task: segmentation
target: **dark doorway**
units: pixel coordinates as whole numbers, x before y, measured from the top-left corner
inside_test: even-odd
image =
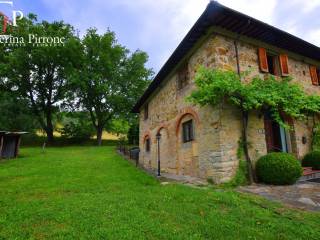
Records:
[[[269,54],[268,52],[267,55],[267,61],[268,65],[269,73],[273,75],[278,76],[280,71],[279,58],[278,56]]]
[[[273,118],[271,114],[271,113],[268,112],[265,116],[264,120],[265,124],[265,129],[267,148],[268,152],[290,152],[290,135],[288,131],[277,123]]]

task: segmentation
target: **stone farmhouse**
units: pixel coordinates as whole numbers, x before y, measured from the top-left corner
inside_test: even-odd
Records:
[[[263,76],[269,74],[279,77],[292,76],[294,82],[300,84],[307,93],[320,94],[319,78],[320,60],[320,48],[281,30],[226,7],[213,0],[156,76],[154,80],[134,107],[133,112],[140,113],[140,162],[145,168],[154,170],[158,168],[157,161],[159,153],[161,161],[161,172],[198,177],[205,179],[211,179],[216,183],[222,183],[228,181],[235,175],[239,162],[237,155],[238,145],[241,138],[241,115],[239,110],[223,103],[218,107],[204,107],[194,106],[185,100],[195,88],[194,77],[199,66],[202,65],[208,68],[230,70],[240,73],[250,69],[250,78],[257,75]],[[312,119],[304,121],[298,121],[288,118],[284,120],[291,124],[294,130],[288,131],[279,126],[268,114],[263,115],[257,111],[249,116],[249,130],[248,134],[250,145],[250,156],[253,161],[269,152],[278,151],[293,153],[299,158],[303,156],[310,150],[312,138]],[[160,132],[161,136],[158,149],[157,136]]]

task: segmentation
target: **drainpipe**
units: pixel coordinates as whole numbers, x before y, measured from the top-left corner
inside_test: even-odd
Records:
[[[237,36],[235,40],[234,39],[234,44],[236,55],[237,71],[238,75],[241,77],[240,61],[239,58],[238,42],[240,40],[241,36],[245,31],[241,31]],[[251,20],[249,19],[245,28],[246,28],[251,24]]]
[[[157,176],[159,177],[161,176],[161,172],[160,159],[160,142],[161,136],[160,131],[156,136],[158,148],[158,157],[157,155],[158,159],[157,158],[158,166],[158,171]]]
[[[237,38],[234,42],[235,50],[236,54],[237,70],[237,72],[239,76],[240,78],[241,76],[241,72],[239,58],[238,43],[238,41],[240,37],[239,34]]]

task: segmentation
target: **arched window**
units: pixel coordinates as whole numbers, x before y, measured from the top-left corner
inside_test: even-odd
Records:
[[[184,143],[190,142],[194,140],[194,126],[193,121],[192,119],[182,123],[182,138]]]
[[[147,138],[145,141],[145,150],[146,152],[150,152],[151,148],[151,143],[150,138]]]
[[[176,126],[176,135],[180,140],[183,143],[191,142],[195,140],[196,138],[196,133],[197,129],[201,127],[200,119],[199,118],[197,112],[190,107],[188,107],[183,110],[181,114],[177,117]]]

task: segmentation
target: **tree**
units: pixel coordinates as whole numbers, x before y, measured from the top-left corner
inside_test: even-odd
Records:
[[[106,126],[106,130],[109,132],[118,136],[122,135],[126,135],[128,133],[129,129],[129,124],[128,120],[121,118],[117,118],[119,119],[114,118],[110,123],[110,125]]]
[[[286,128],[290,127],[281,119],[281,112],[290,117],[298,119],[302,119],[311,114],[320,113],[320,96],[309,95],[304,92],[299,85],[291,83],[291,78],[277,79],[270,75],[266,79],[262,79],[258,76],[253,78],[249,83],[243,83],[239,75],[231,71],[227,71],[206,69],[201,67],[196,75],[195,82],[198,88],[191,95],[188,99],[192,102],[202,106],[207,105],[215,106],[225,101],[239,108],[242,115],[242,134],[243,148],[248,167],[249,181],[252,183],[255,179],[251,161],[248,150],[248,136],[247,131],[250,111],[254,110],[258,110],[263,112],[270,111],[277,122]]]
[[[94,135],[95,131],[91,123],[90,117],[88,113],[89,112],[82,112],[78,111],[70,112],[62,112],[62,110],[59,114],[59,124],[62,126],[56,131],[60,132],[62,137],[69,140],[71,142],[78,143],[82,143],[87,141]]]
[[[133,118],[130,122],[128,133],[127,132],[128,143],[132,145],[139,145],[139,118],[137,117],[138,118]]]
[[[0,54],[0,79],[2,83],[8,89],[23,98],[27,99],[31,107],[33,113],[41,127],[46,132],[49,143],[53,141],[53,134],[54,130],[53,119],[54,115],[58,110],[58,105],[64,100],[69,89],[66,77],[78,59],[78,55],[79,44],[74,35],[73,27],[63,22],[57,22],[49,23],[45,21],[38,22],[35,15],[30,14],[29,16],[19,22],[19,26],[12,34],[13,37],[24,38],[24,44],[6,44],[3,51]],[[42,41],[39,45],[33,40],[29,43],[29,35],[41,37],[57,37],[65,39],[65,43],[54,46]]]
[[[72,76],[72,81],[76,89],[75,99],[79,100],[82,108],[86,109],[90,114],[92,123],[96,130],[97,134],[97,139],[98,145],[101,145],[102,139],[102,134],[105,127],[110,125],[111,121],[115,118],[123,117],[127,117],[132,107],[140,95],[142,94],[149,82],[149,78],[152,72],[145,67],[148,57],[146,53],[138,51],[131,54],[126,48],[118,44],[114,33],[109,31],[102,35],[98,34],[96,29],[89,29],[82,41],[82,53],[80,58],[82,64],[74,72]]]
[[[13,94],[14,93],[8,92],[0,91],[0,107],[1,111],[0,120],[0,130],[17,131],[22,131],[33,132],[37,129],[38,125],[33,116],[32,112],[30,108],[27,100]]]

